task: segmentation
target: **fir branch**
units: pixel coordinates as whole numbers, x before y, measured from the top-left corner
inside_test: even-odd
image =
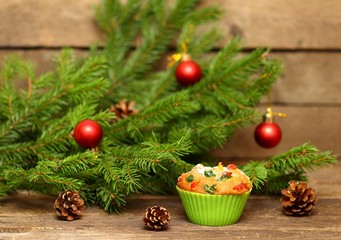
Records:
[[[140,16],[141,12],[141,1],[130,0],[124,5],[119,1],[104,0],[96,7],[95,15],[97,22],[108,35],[106,41],[105,49],[104,53],[107,59],[109,66],[108,76],[112,81],[112,90],[122,83],[118,82],[124,78],[120,70],[125,66],[125,58],[132,47],[132,43],[136,37],[141,24]]]
[[[184,115],[193,112],[195,112],[199,109],[195,102],[191,101],[187,92],[185,91],[180,91],[169,96],[161,100],[156,102],[151,106],[145,109],[144,110],[139,117],[140,120],[144,122],[158,123],[162,123],[170,120],[176,117],[184,117]]]
[[[200,152],[204,150],[208,150],[213,148],[221,147],[230,138],[237,128],[242,127],[248,126],[253,120],[255,115],[256,115],[253,109],[247,109],[247,110],[235,112],[234,115],[229,115],[223,118],[215,116],[208,115],[199,119],[194,116],[192,121],[188,121],[188,127],[192,133],[191,136],[191,140],[193,143],[192,147],[194,152]],[[185,128],[182,125],[181,128]]]
[[[195,125],[191,127],[192,133],[191,141],[193,142],[192,148],[194,152],[198,153],[203,151],[206,151],[213,148],[220,147],[224,144],[229,137],[230,137],[234,130],[234,128],[230,127],[228,128],[224,126],[226,120],[222,119],[212,116],[206,116],[198,120],[195,121]]]
[[[140,181],[141,177],[141,171],[137,168],[135,166],[128,164],[124,164],[121,170],[121,171],[125,173],[122,176],[123,181],[126,187],[125,195],[128,196],[128,195],[140,192],[143,188],[143,186]]]
[[[248,106],[254,106],[254,102],[256,104],[263,95],[268,93],[269,91],[270,86],[275,82],[282,73],[283,71],[283,67],[280,61],[276,59],[270,59],[268,60],[263,60],[262,63],[263,73],[259,76],[254,78],[253,81],[250,81],[245,91],[245,97],[249,102]]]
[[[125,164],[132,164],[138,167],[141,171],[146,172],[157,172],[157,166],[159,169],[168,170],[162,165],[170,161],[179,160],[179,158],[191,152],[191,143],[189,137],[190,137],[189,133],[185,134],[186,135],[182,135],[180,139],[175,139],[174,142],[161,143],[155,138],[144,141],[141,145],[137,146],[123,146],[112,150],[111,154],[116,160],[128,162]]]
[[[5,143],[9,143],[19,141],[23,134],[19,133],[24,132],[32,127],[31,123],[23,121],[22,117],[28,109],[25,109],[24,103],[21,97],[16,90],[12,89],[5,85],[1,92],[1,110],[3,110],[0,125],[0,142]]]
[[[196,1],[177,1],[174,7],[170,9],[165,5],[163,1],[149,1],[145,8],[141,9],[141,34],[140,43],[134,51],[130,53],[125,62],[124,66],[120,67],[113,66],[111,76],[115,79],[110,90],[113,94],[113,98],[117,98],[121,99],[128,98],[127,93],[133,90],[134,81],[139,81],[152,69],[153,63],[159,59],[162,53],[166,51],[168,45],[185,23],[182,18],[193,12],[196,6]],[[213,18],[213,10],[211,14],[209,14],[203,10],[202,15],[212,15],[206,18]],[[115,83],[119,81],[126,83],[124,85]],[[171,12],[168,14],[160,14],[164,11]],[[116,57],[109,51],[111,59],[112,58]],[[192,22],[195,23],[197,18],[193,18]]]
[[[315,168],[320,167],[327,166],[336,162],[336,157],[332,155],[330,151],[322,152],[322,153],[314,146],[306,143],[298,147],[293,148],[287,152],[273,157],[269,159],[265,162],[265,167],[281,173],[285,173],[292,170],[302,172],[310,171]]]
[[[99,159],[97,154],[93,152],[89,151],[84,151],[86,152],[79,153],[72,155],[69,156],[62,160],[63,161],[56,162],[56,165],[53,170],[54,171],[64,176],[76,176],[80,173],[96,166],[100,160]]]
[[[222,9],[217,6],[210,6],[203,8],[199,8],[194,11],[190,12],[184,20],[187,22],[191,22],[198,26],[199,25],[215,22],[220,19],[223,15],[223,13]]]
[[[284,153],[270,158],[268,160],[259,162],[251,161],[241,168],[252,180],[256,190],[261,190],[268,193],[278,193],[285,187],[290,180],[302,180],[307,181],[306,173],[316,168],[321,167],[328,166],[336,163],[336,157],[329,151],[321,152],[314,146],[313,146],[306,143],[298,147],[295,147]]]
[[[246,165],[245,166],[241,166],[241,170],[249,177],[255,189],[261,189],[264,185],[267,180],[268,177],[267,170],[265,167],[263,162],[251,161]]]
[[[142,177],[140,182],[143,187],[140,191],[144,193],[157,194],[167,194],[174,193],[176,182],[177,184],[177,178],[184,172],[190,171],[193,167],[193,165],[183,160],[179,159],[173,159],[168,162],[164,163],[165,168],[161,168],[157,165],[156,168],[155,173],[147,173]]]
[[[34,189],[38,190],[42,192],[50,192],[46,189],[55,189],[52,187],[56,187],[59,190],[63,190],[70,189],[76,191],[80,191],[84,185],[84,183],[78,179],[59,176],[53,175],[46,175],[42,172],[38,172],[34,173],[30,173],[30,174],[27,179],[30,184],[35,185],[37,187],[29,186],[29,189]]]
[[[240,53],[241,49],[239,45],[240,39],[238,38],[233,38],[218,52],[212,60],[208,70],[210,75],[211,74],[216,74],[220,75],[219,69],[225,69],[229,66],[231,62],[236,56],[236,55]]]
[[[2,123],[0,127],[0,138],[7,136],[6,140],[12,138],[14,142],[23,135],[28,135],[26,131],[31,129],[37,128],[37,126],[60,113],[67,102],[71,108],[73,102],[80,102],[84,101],[84,98],[94,96],[96,93],[96,97],[101,96],[101,93],[106,90],[107,82],[102,79],[98,79],[98,71],[103,70],[103,62],[101,58],[93,59],[89,59],[80,69],[76,69],[70,58],[72,58],[71,53],[66,49],[61,55],[59,62],[59,66],[57,73],[61,82],[57,81],[53,89],[42,94],[37,92],[39,89],[33,87],[32,92],[32,96],[29,102],[23,102],[20,97],[17,97],[15,103],[12,97],[11,105],[16,104],[18,111],[12,118],[7,121]],[[49,81],[55,81],[55,79],[50,78]]]
[[[113,191],[117,191],[125,186],[122,180],[122,172],[120,168],[114,165],[114,161],[109,161],[112,159],[107,158],[103,158],[99,164],[97,168],[98,173],[103,175],[103,178],[107,184]]]
[[[7,196],[8,192],[11,192],[9,191],[13,189],[9,189],[11,188],[6,184],[2,183],[1,178],[0,181],[0,200],[5,197]]]
[[[141,43],[134,52],[132,52],[126,60],[123,66],[113,73],[113,76],[118,79],[127,83],[128,85],[121,87],[124,88],[129,87],[130,83],[137,79],[141,79],[141,75],[142,76],[152,68],[153,64],[160,56],[166,49],[167,45],[176,32],[176,30],[170,21],[166,19],[166,15],[163,15],[162,21],[157,21],[157,18],[161,16],[161,15],[155,12],[161,9],[162,7],[157,5],[162,4],[163,1],[149,1],[146,8],[142,10],[141,17],[142,21],[140,26],[141,28]],[[156,24],[160,22],[164,24]],[[121,96],[121,98],[125,98],[125,96]],[[110,90],[112,93],[113,89]],[[154,18],[156,15],[156,19]]]
[[[237,111],[246,110],[254,106],[259,100],[262,92],[269,88],[274,79],[273,77],[277,76],[275,70],[279,69],[271,67],[267,68],[262,68],[263,64],[262,56],[266,50],[261,49],[257,49],[247,56],[241,58],[235,59],[234,55],[238,48],[237,39],[230,44],[231,45],[226,46],[220,55],[216,57],[204,79],[189,89],[190,92],[206,111],[218,115],[222,116],[227,113],[233,116]],[[252,84],[254,77],[258,75],[263,76],[263,80],[262,87],[258,89],[249,90],[249,85]],[[222,66],[216,65],[216,64],[221,62],[222,59],[227,60]],[[270,75],[269,70],[275,71]],[[272,66],[269,62],[266,66]],[[226,67],[222,69],[219,67]]]
[[[198,5],[199,1],[200,0],[185,1],[187,0],[178,0],[175,5],[173,9],[174,10],[170,12],[168,19],[170,19],[168,21],[176,26],[180,27],[188,21],[188,20],[194,24],[196,19],[200,21],[199,17],[193,17],[196,15],[191,12],[193,12]],[[192,18],[192,19],[185,18],[191,14],[192,13]]]
[[[102,0],[101,3],[96,6],[94,10],[95,10],[94,16],[97,23],[101,29],[107,33],[110,33],[114,31],[117,26],[119,26],[118,17],[116,16],[120,16],[122,13],[122,5],[121,1],[117,0]]]
[[[101,160],[96,168],[98,173],[102,175],[107,187],[112,189],[112,193],[120,193],[126,195],[139,192],[142,188],[142,185],[140,183],[141,174],[141,170],[129,162],[128,161],[118,162],[123,160],[121,159],[119,160],[114,157],[107,157],[102,158]]]
[[[58,188],[59,190],[63,190],[68,189],[77,190],[81,189],[84,183],[78,179],[64,177],[53,174],[52,172],[40,164],[36,168],[32,168],[28,170],[25,170],[21,168],[12,168],[4,171],[3,174],[5,177],[6,184],[11,187],[11,190],[22,189],[33,189],[42,192],[53,192],[54,187]]]
[[[189,94],[185,91],[179,91],[164,98],[156,102],[152,105],[148,107],[136,114],[129,118],[122,120],[112,127],[111,132],[114,137],[121,137],[125,130],[128,132],[130,137],[132,137],[138,141],[142,136],[143,138],[142,131],[145,130],[152,131],[153,126],[158,126],[174,119],[179,118],[187,118],[188,114],[198,111],[198,106],[196,102],[190,101]]]
[[[96,112],[97,105],[89,103],[84,103],[79,105],[78,105],[71,109],[62,117],[51,122],[47,121],[41,128],[41,134],[37,139],[34,145],[30,148],[40,155],[44,154],[45,156],[48,155],[53,158],[57,158],[61,153],[67,153],[76,144],[72,140],[72,130],[80,120],[89,119],[89,115],[93,119],[110,119],[110,114],[106,112]],[[105,126],[105,121],[101,120],[102,126]]]
[[[83,104],[74,108],[61,118],[57,119],[53,119],[53,122],[47,121],[41,127],[41,133],[35,140],[31,141],[12,143],[8,143],[4,146],[0,146],[0,152],[2,155],[2,160],[4,164],[21,165],[26,163],[32,164],[37,157],[35,156],[42,156],[43,158],[56,159],[64,157],[75,143],[72,140],[70,136],[72,129],[79,121],[93,115],[95,119],[105,119],[109,118],[109,113],[99,112],[95,115],[96,109],[96,105],[90,104],[84,105]]]
[[[205,81],[201,81],[195,85],[190,89],[190,93],[199,97],[203,92],[212,90],[214,84],[218,86],[223,85],[233,87],[239,89],[244,86],[245,86],[245,82],[249,81],[249,77],[253,74],[258,73],[262,58],[261,58],[265,51],[265,50],[259,48],[255,50],[249,54],[239,59],[235,59],[224,64],[225,68],[220,67],[223,71],[219,73],[218,71],[213,71],[208,73],[205,77]],[[224,54],[230,54],[229,51],[225,51]]]
[[[0,76],[1,82],[0,86],[2,86],[2,84],[9,84],[13,87],[17,87],[15,85],[17,82],[13,80],[26,81],[31,81],[36,78],[35,77],[35,67],[33,63],[31,62],[27,62],[22,59],[18,56],[12,55],[8,55],[10,56],[5,56],[0,72]],[[26,91],[29,92],[29,90]],[[17,79],[15,78],[18,77]],[[28,86],[29,88],[29,83]]]
[[[142,94],[141,91],[142,87],[138,85],[136,89],[140,89],[140,95],[139,93],[140,98],[136,99],[141,103],[142,106],[147,107],[151,105],[155,102],[159,100],[176,91],[176,90],[178,86],[176,81],[174,81],[174,71],[170,70],[162,72],[160,72],[154,75],[150,76],[150,85],[146,86],[148,87],[148,91],[142,91]],[[146,87],[145,83],[142,84]]]
[[[196,31],[200,33],[196,33],[195,32],[194,37],[192,37],[188,45],[188,51],[193,59],[197,59],[211,50],[216,47],[217,42],[222,39],[222,36],[218,30],[214,28],[210,28],[207,32]]]
[[[290,173],[284,174],[280,174],[277,172],[268,171],[268,180],[263,187],[260,192],[268,194],[278,194],[280,193],[282,189],[286,188],[288,186],[288,182],[292,180],[303,181],[308,181],[308,177],[304,174],[300,172],[296,172],[296,171]]]
[[[0,148],[1,161],[1,165],[7,166],[8,165],[17,166],[21,166],[25,167],[35,163],[36,159],[35,154],[31,147],[35,144],[34,140],[29,142],[21,143],[13,143],[5,145],[1,145]]]
[[[111,213],[116,212],[114,213],[119,213],[124,210],[124,207],[126,202],[124,199],[125,195],[121,193],[116,193],[111,190],[108,188],[103,184],[101,184],[102,186],[97,188],[96,191],[96,203],[102,206],[103,209]]]
[[[214,92],[213,95],[216,100],[218,105],[222,106],[226,106],[229,111],[233,113],[232,114],[237,111],[243,110],[247,108],[248,108],[248,103],[245,98],[245,96],[241,93],[230,88],[224,88],[224,86],[219,86],[213,83],[212,87]],[[213,108],[206,108],[207,104],[203,105],[205,106],[206,110],[209,110]],[[222,114],[226,114],[227,110],[223,109],[226,111],[222,111]],[[218,106],[217,109],[219,109]],[[207,94],[203,95],[204,96]]]
[[[228,121],[225,122],[224,125],[226,127],[232,126],[242,128],[240,127],[245,127],[249,125],[249,124],[254,122],[252,121],[260,114],[255,113],[255,111],[251,108],[246,111],[238,112],[240,113],[230,116],[229,115]]]

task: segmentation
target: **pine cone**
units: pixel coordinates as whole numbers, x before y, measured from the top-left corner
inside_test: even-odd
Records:
[[[152,207],[148,207],[146,210],[145,216],[143,220],[145,224],[145,226],[152,230],[163,230],[167,227],[170,220],[170,215],[167,209],[163,207],[159,206],[154,206]]]
[[[308,186],[306,182],[290,181],[289,183],[289,187],[281,191],[282,196],[280,200],[282,204],[285,214],[289,216],[301,216],[310,215],[312,209],[316,203],[317,199],[315,195],[315,191]]]
[[[60,193],[58,197],[55,201],[55,208],[56,214],[62,218],[62,219],[70,221],[79,218],[83,212],[84,208],[85,208],[84,203],[84,201],[77,192],[74,192],[70,190],[66,190],[66,191]]]
[[[130,115],[137,113],[137,110],[134,110],[135,102],[133,101],[129,102],[125,100],[123,100],[118,103],[112,106],[109,111],[115,113],[115,121],[126,118],[127,117]]]

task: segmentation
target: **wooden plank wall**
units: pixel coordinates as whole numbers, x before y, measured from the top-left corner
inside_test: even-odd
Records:
[[[285,72],[276,84],[273,90],[273,110],[286,113],[289,118],[276,120],[283,130],[283,138],[280,145],[272,149],[265,149],[258,147],[253,139],[253,133],[255,126],[238,131],[231,140],[223,149],[214,151],[214,155],[225,160],[248,159],[261,159],[285,151],[294,146],[309,142],[324,150],[331,150],[339,156],[341,152],[341,40],[341,1],[337,0],[232,0],[203,0],[201,5],[209,5],[216,4],[225,10],[226,14],[219,23],[220,30],[226,35],[225,43],[231,36],[239,35],[247,52],[259,46],[272,48],[271,56],[281,58],[285,67]],[[80,0],[76,1],[66,0],[14,0],[8,1],[0,0],[0,63],[6,54],[18,54],[36,63],[38,72],[43,72],[52,68],[53,56],[59,53],[60,47],[69,46],[76,48],[80,54],[86,54],[89,45],[96,42],[103,43],[103,38],[93,19],[93,7],[101,0]],[[266,107],[264,103],[259,109],[264,112]]]

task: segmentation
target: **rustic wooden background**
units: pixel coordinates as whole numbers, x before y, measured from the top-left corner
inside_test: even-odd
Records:
[[[275,85],[273,92],[273,110],[288,114],[288,119],[276,119],[283,131],[283,139],[278,147],[271,149],[263,149],[257,146],[253,138],[254,126],[239,131],[223,149],[214,151],[214,155],[225,160],[234,162],[265,158],[306,142],[314,144],[322,150],[331,150],[338,156],[341,152],[341,99],[339,92],[341,88],[341,0],[203,0],[202,5],[218,4],[227,12],[226,16],[219,22],[221,31],[226,33],[226,40],[235,35],[241,36],[246,52],[260,46],[272,48],[271,56],[281,58],[285,66],[285,72]],[[228,227],[201,227],[188,222],[179,199],[175,196],[160,197],[148,196],[140,196],[134,201],[128,201],[128,211],[119,216],[109,215],[97,207],[90,207],[81,221],[67,222],[57,220],[52,210],[54,197],[22,193],[12,195],[1,202],[0,215],[0,239],[120,239],[220,239],[224,238],[247,239],[340,239],[341,157],[335,167],[321,169],[310,174],[310,185],[318,191],[319,203],[312,216],[305,218],[289,218],[281,214],[281,207],[277,198],[251,196],[239,223]],[[17,54],[36,63],[38,74],[53,68],[53,56],[58,55],[62,46],[70,46],[76,49],[78,54],[86,54],[90,45],[96,42],[103,43],[103,37],[95,24],[93,17],[93,7],[101,0],[0,0],[0,65],[5,55]],[[141,219],[146,206],[160,204],[168,208],[172,214],[171,226],[167,231],[154,233],[144,230]],[[265,97],[259,109],[266,112]]]
[[[278,147],[271,149],[265,149],[258,147],[253,138],[253,133],[255,126],[238,131],[228,144],[222,149],[214,151],[214,155],[225,160],[236,160],[261,159],[287,150],[292,147],[308,142],[315,145],[322,150],[331,150],[338,156],[341,152],[341,98],[340,94],[341,86],[341,0],[242,0],[203,0],[202,5],[217,4],[227,12],[219,23],[221,31],[226,33],[226,40],[235,35],[241,36],[244,48],[248,51],[260,46],[272,48],[271,56],[281,58],[285,67],[285,72],[276,84],[273,90],[273,110],[286,113],[289,118],[276,120],[283,130],[283,139]],[[53,56],[57,54],[63,46],[70,46],[76,49],[78,53],[84,54],[88,51],[88,47],[95,42],[102,43],[104,38],[94,22],[93,13],[93,7],[101,0],[80,0],[76,1],[68,0],[0,0],[0,63],[6,54],[17,54],[36,63],[39,74],[53,67]],[[264,103],[259,109],[264,112],[266,107]]]

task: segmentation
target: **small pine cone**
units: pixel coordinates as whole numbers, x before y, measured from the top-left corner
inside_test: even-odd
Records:
[[[285,214],[289,216],[301,216],[310,215],[312,209],[316,203],[317,199],[315,195],[315,191],[308,186],[306,182],[290,181],[289,183],[289,187],[281,191],[282,196],[280,200],[282,204]]]
[[[109,110],[110,112],[114,112],[115,114],[115,119],[113,120],[117,121],[121,119],[123,119],[129,116],[130,115],[137,113],[137,110],[134,110],[135,102],[133,101],[129,102],[125,100],[123,100],[118,103],[112,106]]]
[[[56,214],[62,218],[62,219],[70,221],[79,218],[82,214],[85,207],[84,205],[84,201],[77,192],[74,192],[70,190],[66,190],[66,191],[60,193],[58,197],[55,201],[55,208]]]
[[[167,227],[170,220],[170,214],[166,208],[159,206],[155,206],[151,207],[146,208],[146,212],[143,220],[144,222],[146,227],[152,230],[163,230]]]

